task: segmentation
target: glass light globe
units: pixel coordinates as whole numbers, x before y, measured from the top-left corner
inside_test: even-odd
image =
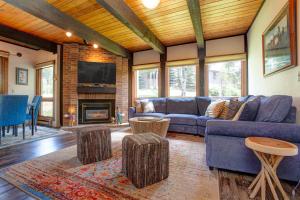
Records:
[[[142,0],[143,5],[147,8],[150,9],[155,9],[157,7],[160,2],[160,0]]]

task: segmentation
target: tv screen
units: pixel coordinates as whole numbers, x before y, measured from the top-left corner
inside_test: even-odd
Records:
[[[85,84],[95,84],[93,83],[100,84],[115,84],[116,82],[116,65],[113,63],[105,63],[89,62],[79,61],[78,64],[78,83]]]

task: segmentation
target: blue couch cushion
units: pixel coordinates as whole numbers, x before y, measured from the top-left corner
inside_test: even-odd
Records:
[[[195,98],[167,98],[167,113],[170,114],[184,114],[197,115],[198,113],[197,105],[196,100]]]
[[[149,99],[149,101],[152,101],[154,106],[155,112],[158,113],[166,113],[166,98],[152,98],[154,99]]]
[[[256,97],[255,99],[247,101],[245,104],[245,106],[239,118],[239,121],[254,121],[256,117],[260,104],[260,97]]]
[[[198,117],[197,115],[183,114],[169,114],[164,117],[166,118],[170,118],[170,124],[174,124],[189,125],[197,125],[197,117]]]
[[[165,114],[161,113],[136,113],[135,112],[134,117],[141,117],[145,116],[154,117],[161,117],[161,118],[165,117]]]
[[[239,96],[238,101],[243,102],[247,102],[248,99],[254,95],[246,95],[248,96],[240,97]]]
[[[284,120],[283,123],[296,123],[296,118],[297,108],[293,106],[290,108],[290,110],[287,116]]]
[[[261,99],[260,107],[257,114],[256,121],[263,122],[283,122],[284,120],[287,116],[289,112],[292,105],[292,101],[293,101],[291,96],[281,95],[275,95],[270,97]]]
[[[197,118],[197,125],[201,126],[206,127],[206,123],[208,120],[212,120],[215,119],[207,116],[200,116],[198,117]]]
[[[206,114],[205,113],[207,109],[207,108],[211,102],[211,99],[208,97],[202,97],[198,96],[197,98],[196,96],[196,101],[198,110],[198,114],[202,116]]]

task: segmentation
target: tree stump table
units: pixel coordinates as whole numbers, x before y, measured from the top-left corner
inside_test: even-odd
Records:
[[[129,119],[130,126],[132,130],[133,134],[147,133],[150,132],[154,133],[162,137],[166,137],[167,133],[169,127],[170,119],[166,118],[148,117],[137,117]]]
[[[77,156],[81,163],[86,164],[96,162],[107,159],[112,157],[111,140],[111,132],[109,128],[102,126],[98,126],[96,127],[83,127],[77,128],[73,131],[77,133]]]
[[[162,180],[167,178],[169,174],[169,144],[168,140],[157,135],[153,133],[146,133],[142,134],[130,135],[124,137],[122,143],[122,170],[124,174],[128,177],[137,188],[142,188],[149,185],[156,183]]]
[[[257,177],[254,180],[249,187],[249,190],[253,190],[249,197],[254,199],[260,189],[261,191],[261,199],[265,200],[266,196],[266,187],[268,184],[275,200],[279,199],[277,194],[274,188],[278,188],[284,200],[289,199],[282,186],[278,177],[277,176],[276,171],[281,161],[283,160],[284,156],[294,156],[298,154],[298,150],[297,146],[291,143],[280,140],[270,138],[258,137],[248,137],[245,141],[245,145],[249,148],[253,150],[255,154],[261,162],[261,170]]]

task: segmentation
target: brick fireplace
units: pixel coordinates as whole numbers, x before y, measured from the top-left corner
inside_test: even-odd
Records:
[[[117,56],[103,49],[94,49],[93,47],[89,46],[72,43],[73,44],[63,44],[63,83],[62,87],[63,95],[63,115],[65,116],[70,113],[70,110],[74,111],[75,119],[75,125],[82,123],[81,115],[80,117],[78,113],[83,111],[79,107],[79,102],[99,102],[102,100],[105,102],[110,101],[115,103],[111,108],[111,113],[107,113],[114,116],[115,110],[118,107],[120,111],[124,113],[124,121],[127,121],[128,117],[128,59]],[[77,88],[77,77],[78,61],[95,62],[108,62],[116,64],[116,94],[82,93],[78,93]],[[96,110],[89,111],[84,114],[89,114],[89,117],[97,116],[100,118],[105,118],[106,112],[100,109]],[[67,117],[63,117],[63,126],[67,126],[70,125],[70,119]],[[99,123],[106,121],[101,119]]]

